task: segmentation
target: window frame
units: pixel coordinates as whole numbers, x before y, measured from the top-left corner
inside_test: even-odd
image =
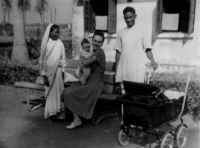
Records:
[[[85,0],[83,1],[84,5],[83,4],[84,8],[84,32],[88,32],[93,33],[95,29],[95,22],[94,17],[95,19],[93,8],[91,4],[91,0]],[[111,34],[115,34],[117,29],[117,0],[108,0],[108,18],[107,29],[106,33]],[[87,13],[88,11],[88,15]],[[87,10],[88,9],[90,10]]]
[[[194,28],[195,12],[196,4],[196,0],[190,0],[190,10],[189,19],[188,23],[189,23],[188,27],[188,31],[186,32],[176,31],[175,33],[174,31],[164,32],[162,30],[162,23],[163,7],[163,0],[157,0],[157,12],[156,16],[157,14],[156,19],[156,29],[155,29],[157,34],[161,34],[159,33],[166,34],[164,33],[169,34],[169,33],[174,34],[191,34],[194,32]]]

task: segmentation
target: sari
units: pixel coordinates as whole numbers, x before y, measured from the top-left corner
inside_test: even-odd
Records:
[[[61,100],[61,95],[64,89],[64,81],[62,77],[62,73],[64,69],[65,68],[60,68],[66,66],[65,53],[64,46],[61,40],[60,39],[54,40],[50,39],[49,37],[50,29],[53,24],[49,24],[49,25],[46,30],[43,39],[41,47],[41,56],[39,61],[41,66],[41,69],[40,74],[43,75],[45,74],[47,76],[49,83],[50,87],[45,86],[45,95],[46,101],[44,115],[45,120],[51,116],[56,116],[63,119],[65,118],[64,111],[64,105],[62,101]]]

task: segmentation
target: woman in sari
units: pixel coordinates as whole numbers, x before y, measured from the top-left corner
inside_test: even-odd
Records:
[[[89,119],[92,117],[94,109],[96,105],[98,97],[99,97],[102,92],[104,87],[103,79],[106,63],[104,50],[100,48],[102,45],[104,41],[104,36],[103,32],[99,31],[95,31],[95,32],[92,39],[93,50],[94,56],[93,56],[89,59],[85,59],[81,56],[81,61],[84,67],[86,66],[91,68],[91,73],[88,79],[86,84],[81,84],[81,82],[78,82],[69,87],[64,90],[63,94],[63,98],[65,102],[65,106],[72,112],[74,116],[74,120],[70,125],[65,128],[68,129],[73,129],[77,127],[83,125],[79,116]]]
[[[41,68],[40,71],[40,75],[43,75],[44,79],[45,87],[45,95],[46,101],[45,108],[44,117],[47,121],[48,125],[53,123],[53,119],[63,119],[65,118],[64,105],[62,101],[61,100],[61,95],[64,89],[64,82],[63,77],[62,77],[64,72],[62,67],[66,67],[65,53],[64,46],[62,42],[58,37],[59,37],[59,28],[57,25],[53,24],[49,24],[45,32],[42,42],[41,47],[41,51],[40,55],[39,62]]]

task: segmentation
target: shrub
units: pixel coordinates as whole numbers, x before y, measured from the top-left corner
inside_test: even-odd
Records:
[[[9,23],[6,22],[5,24],[0,24],[0,35],[4,35],[5,32],[6,35],[11,36],[13,35],[13,25]],[[3,32],[4,29],[4,33]]]
[[[7,59],[11,59],[11,56],[13,45],[12,43],[1,43],[0,48],[0,57],[3,58]]]
[[[153,73],[153,74],[150,80],[150,84],[152,84],[164,90],[170,90],[182,92],[185,92],[186,86],[187,81],[189,74],[185,73],[184,74],[172,73]],[[200,114],[200,81],[198,80],[199,76],[195,74],[191,77],[187,92],[187,102],[190,115],[191,113],[195,119],[199,120]]]
[[[41,40],[40,42],[40,40],[36,40],[32,38],[31,37],[29,41],[27,41],[27,47],[28,53],[30,60],[38,59],[40,55]],[[67,59],[71,59],[72,57],[72,41],[70,40],[66,40],[68,41],[63,41],[63,42],[65,49],[65,54]]]
[[[70,40],[65,40],[67,41],[63,41],[63,42],[65,49],[65,54],[67,59],[72,59],[72,41]]]
[[[0,48],[0,84],[7,85],[13,85],[15,82],[20,81],[35,82],[36,79],[39,75],[38,69],[38,65],[35,66],[31,65],[16,65],[10,62],[12,50],[12,44],[9,44],[9,47],[6,47],[7,45],[4,47]],[[27,43],[27,47],[28,53],[30,60],[34,60],[39,58],[40,53],[40,49],[41,43],[39,40],[34,40],[32,37]],[[70,41],[63,41],[64,44],[66,52],[66,57],[67,59],[72,58],[72,42]],[[7,54],[7,57],[5,57],[5,54]]]
[[[8,61],[1,62],[0,65],[0,84],[3,85],[14,85],[15,82],[20,81],[32,82],[34,83],[36,79],[39,75],[39,73],[37,67],[22,65],[15,65],[11,63],[7,60]]]
[[[30,60],[34,60],[39,58],[40,54],[41,41],[40,40],[36,40],[32,38],[31,37],[29,41],[27,41],[27,47],[28,53]],[[71,59],[72,57],[72,41],[70,40],[65,40],[67,41],[63,41],[63,42],[65,49],[65,54],[67,59]]]
[[[4,30],[5,30],[7,35],[10,36],[14,35],[13,34],[13,25],[9,23],[6,23],[4,26]]]
[[[37,40],[35,40],[32,38],[31,37],[29,41],[27,41],[27,49],[30,60],[34,60],[39,58],[40,54],[40,46],[41,42]]]

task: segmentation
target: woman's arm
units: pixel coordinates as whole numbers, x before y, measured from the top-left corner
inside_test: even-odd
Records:
[[[96,56],[95,55],[93,56],[89,59],[86,59],[81,56],[80,57],[82,64],[84,67],[88,67],[89,66],[97,60]]]
[[[83,52],[81,56],[86,59],[92,58],[91,57],[95,54],[93,52]]]
[[[60,62],[62,63],[60,63],[62,67],[61,66],[62,70],[62,77],[64,81],[65,77],[65,68],[67,64],[66,63],[65,50],[64,46],[61,40],[62,45],[61,46],[61,53],[62,51],[61,56],[61,61]]]

